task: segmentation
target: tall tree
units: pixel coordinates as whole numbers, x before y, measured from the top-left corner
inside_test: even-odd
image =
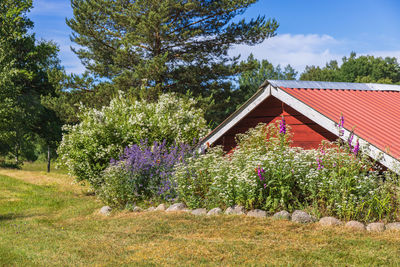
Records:
[[[239,82],[239,88],[233,92],[232,102],[235,104],[231,108],[236,108],[241,105],[246,101],[257,91],[259,87],[264,81],[268,79],[277,80],[295,80],[297,76],[298,72],[294,68],[289,65],[285,66],[283,70],[280,65],[275,66],[267,60],[262,60],[260,61],[254,58],[253,54],[250,55],[245,62],[241,62],[249,68],[240,74],[238,82]]]
[[[232,20],[258,0],[121,0],[71,0],[74,17],[66,21],[73,31],[72,40],[82,48],[74,50],[91,74],[110,80],[118,89],[135,92],[139,96],[141,87],[152,92],[171,91],[185,93],[189,90],[196,96],[208,97],[212,94],[216,104],[224,102],[231,94],[231,78],[243,69],[237,64],[239,59],[228,56],[228,51],[233,45],[244,44],[254,45],[274,35],[278,25],[274,19],[266,19],[260,16],[247,22],[243,19],[238,21]]]
[[[32,28],[33,24],[26,16],[26,14],[32,6],[32,0],[2,0],[0,3],[0,153],[3,155],[12,155],[18,164],[24,151],[28,151],[37,134],[41,134],[48,129],[42,125],[45,121],[44,114],[48,114],[52,112],[44,107],[41,102],[41,96],[54,93],[54,85],[49,81],[48,71],[51,69],[60,69],[57,57],[57,48],[52,42],[36,42],[34,34],[31,34],[27,31]]]
[[[350,57],[343,57],[341,66],[335,60],[328,62],[324,68],[312,66],[307,66],[305,70],[300,77],[301,80],[323,81],[350,82],[384,83],[390,84],[393,83],[400,83],[400,66],[396,58],[386,57],[386,58],[370,56],[370,55],[357,57],[355,52],[351,52]]]

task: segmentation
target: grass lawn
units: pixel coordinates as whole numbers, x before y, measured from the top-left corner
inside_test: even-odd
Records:
[[[197,217],[184,213],[169,214],[160,212],[139,213],[117,212],[107,217],[96,214],[102,204],[84,187],[72,183],[73,179],[61,172],[48,174],[41,171],[38,166],[29,165],[20,170],[0,169],[0,266],[11,266],[110,265],[126,266],[139,265],[151,266],[164,265],[220,265],[224,266],[241,265],[317,265],[321,266],[344,265],[348,266],[357,265],[368,266],[375,265],[400,265],[400,232],[368,233],[353,232],[340,227],[328,229],[315,225],[302,225],[284,221],[276,221],[269,219],[248,218],[240,216]]]

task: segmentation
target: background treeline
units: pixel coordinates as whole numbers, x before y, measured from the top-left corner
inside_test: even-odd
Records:
[[[265,79],[293,79],[329,81],[400,83],[400,66],[395,58],[382,58],[370,56],[357,57],[354,52],[340,64],[336,61],[329,62],[325,67],[307,66],[304,72],[300,74],[290,66],[275,66],[266,60],[258,60],[251,55],[243,61],[238,57],[231,57],[228,53],[233,46],[241,44],[256,45],[275,35],[278,27],[277,21],[260,16],[249,21],[236,18],[258,0],[210,1],[199,0],[181,1],[176,0],[152,1],[71,0],[74,16],[66,21],[72,32],[71,40],[80,48],[74,51],[87,69],[85,73],[67,75],[59,60],[57,44],[50,41],[39,41],[32,32],[33,22],[26,16],[32,7],[32,0],[1,0],[0,5],[0,152],[3,165],[11,164],[18,165],[25,160],[49,159],[56,156],[56,150],[62,137],[62,125],[80,123],[81,107],[100,109],[105,106],[122,90],[131,101],[157,102],[161,94],[174,93],[196,99],[198,107],[204,110],[206,120],[211,128],[218,124],[253,94]]]

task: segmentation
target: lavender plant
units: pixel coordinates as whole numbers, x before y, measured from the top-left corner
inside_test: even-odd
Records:
[[[99,197],[106,203],[113,206],[122,207],[140,201],[152,199],[156,199],[160,201],[172,201],[176,196],[176,186],[171,178],[173,175],[175,164],[180,163],[184,164],[187,157],[193,155],[193,146],[181,143],[168,146],[165,140],[161,143],[156,141],[150,146],[147,145],[147,141],[142,140],[140,143],[126,148],[118,160],[112,159],[110,166],[103,173],[104,183],[98,191]]]
[[[113,99],[108,106],[104,106],[101,110],[83,108],[79,118],[81,123],[73,126],[65,126],[63,139],[58,149],[60,163],[68,168],[70,174],[76,177],[77,181],[88,181],[91,186],[96,189],[103,184],[101,173],[109,166],[110,158],[117,157],[123,152],[125,147],[137,144],[143,139],[148,138],[149,142],[167,140],[168,145],[178,142],[190,143],[194,138],[199,139],[208,132],[203,110],[198,108],[195,100],[187,97],[183,97],[170,93],[160,95],[158,101],[150,103],[144,100],[138,101],[127,97],[121,92],[119,96]]]

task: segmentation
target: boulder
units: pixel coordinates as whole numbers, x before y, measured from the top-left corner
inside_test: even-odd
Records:
[[[386,230],[393,231],[399,231],[400,229],[400,222],[396,222],[392,223],[388,223],[385,227]]]
[[[333,217],[324,217],[319,220],[319,224],[323,226],[338,226],[342,224],[343,223],[339,220]]]
[[[162,204],[158,205],[155,209],[155,211],[165,211],[166,209],[166,205],[165,204]]]
[[[143,209],[137,206],[135,206],[132,210],[132,212],[141,212],[142,210]]]
[[[168,212],[181,211],[185,209],[186,209],[186,205],[182,203],[176,203],[172,205],[165,211]]]
[[[110,214],[112,210],[112,208],[108,206],[104,206],[100,209],[99,213],[103,215],[108,215],[106,216],[110,215]]]
[[[255,217],[264,218],[266,217],[266,211],[264,211],[259,209],[255,209],[250,211],[247,213],[247,216],[251,217]]]
[[[236,205],[232,207],[228,207],[225,211],[225,214],[230,215],[241,215],[245,214],[245,210],[243,206],[237,205]]]
[[[199,209],[195,209],[190,213],[197,216],[200,215],[205,215],[207,214],[207,210],[203,208],[197,208]]]
[[[151,206],[152,207],[150,207],[145,211],[150,211],[148,212],[152,211],[155,211],[156,208]]]
[[[278,212],[273,215],[274,220],[275,219],[284,220],[290,220],[291,216],[290,213],[285,210]]]
[[[207,215],[209,216],[214,215],[218,215],[222,213],[222,212],[221,208],[217,207],[218,208],[214,208],[209,211],[208,211]]]
[[[364,224],[360,222],[356,221],[350,221],[346,223],[345,226],[347,228],[360,231],[364,231],[366,229]]]
[[[368,224],[366,228],[368,230],[366,231],[373,232],[383,232],[385,230],[385,226],[384,223],[372,223]]]
[[[295,211],[294,211],[291,217],[291,218],[293,222],[304,223],[311,223],[315,221],[315,217],[314,217],[303,211],[297,210]]]

